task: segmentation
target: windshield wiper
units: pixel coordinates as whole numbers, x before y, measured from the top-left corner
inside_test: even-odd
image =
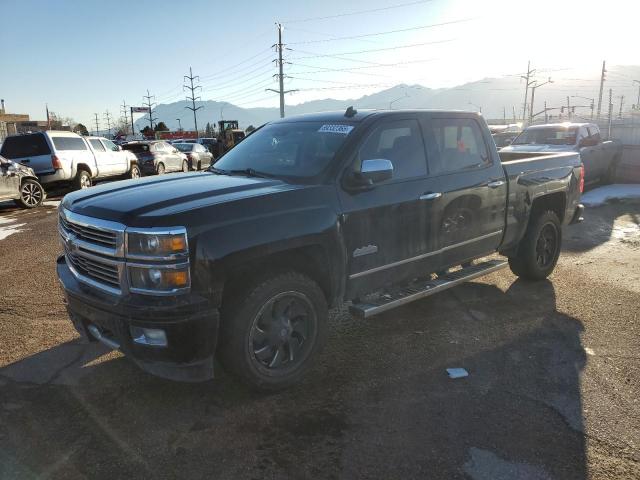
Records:
[[[215,166],[210,166],[208,170],[212,172],[213,173],[220,175],[229,175],[230,173],[224,170],[213,167]]]
[[[247,168],[243,169],[229,170],[225,172],[228,174],[243,174],[250,177],[263,178],[273,178],[276,176],[266,173],[257,171],[252,168]]]

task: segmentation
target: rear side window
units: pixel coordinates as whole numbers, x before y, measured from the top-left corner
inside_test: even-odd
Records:
[[[434,138],[439,155],[432,169],[434,174],[453,172],[476,168],[481,168],[491,163],[490,157],[479,126],[473,119],[433,119],[431,123]]]
[[[95,139],[89,139],[89,141],[91,145],[95,151],[104,152],[105,150],[104,146],[102,144],[99,140]]]
[[[135,153],[139,153],[148,152],[149,150],[149,145],[147,144],[126,144],[121,147],[125,150],[129,150]]]
[[[74,137],[52,137],[52,139],[55,149],[59,151],[72,151],[87,150],[87,147],[83,139]]]
[[[50,148],[43,134],[33,134],[31,135],[10,136],[5,139],[0,154],[6,158],[10,159],[14,159],[32,156],[47,155],[51,154]]]
[[[363,160],[372,159],[386,159],[392,161],[394,168],[393,179],[398,180],[423,176],[427,174],[427,166],[425,149],[417,120],[398,120],[384,123],[378,126],[367,139],[359,150],[357,170],[359,169]]]

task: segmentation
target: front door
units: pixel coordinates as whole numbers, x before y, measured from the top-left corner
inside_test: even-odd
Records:
[[[448,117],[435,114],[429,122],[425,117],[425,131],[429,147],[429,167],[439,186],[437,191],[443,195],[432,205],[437,234],[437,247],[440,252],[441,267],[445,268],[495,251],[501,242],[504,227],[507,192],[507,185],[503,169],[498,156],[493,154],[496,149],[489,149],[491,138],[484,135],[478,120],[461,117]]]
[[[435,183],[428,175],[423,136],[415,114],[400,118],[392,120],[381,120],[363,140],[354,157],[350,171],[359,169],[363,160],[372,159],[386,159],[391,161],[394,167],[393,178],[363,191],[351,191],[347,188],[340,189],[340,198],[343,210],[343,225],[348,265],[347,298],[352,298],[387,285],[428,274],[439,261],[433,253],[435,249],[431,211],[433,199],[428,195],[435,190]]]

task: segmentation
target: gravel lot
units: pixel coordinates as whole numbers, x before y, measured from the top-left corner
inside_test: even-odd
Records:
[[[364,322],[351,319],[343,309],[332,315],[332,335],[315,372],[300,385],[280,394],[256,395],[218,369],[218,380],[202,384],[178,384],[148,376],[119,354],[79,342],[65,312],[53,265],[58,252],[55,204],[28,213],[0,203],[0,276],[3,285],[0,306],[0,478],[207,478],[214,479],[311,478],[562,479],[640,479],[640,203],[616,203],[587,210],[585,223],[565,230],[565,251],[550,281],[535,283],[520,282],[507,269]],[[444,372],[447,367],[466,367],[469,377],[452,381]]]

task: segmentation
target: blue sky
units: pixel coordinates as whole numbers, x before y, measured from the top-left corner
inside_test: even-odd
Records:
[[[0,0],[0,45],[0,96],[6,100],[9,111],[43,119],[45,102],[58,114],[91,125],[93,113],[118,115],[123,100],[130,105],[140,105],[148,88],[160,103],[183,99],[182,78],[191,66],[201,78],[202,98],[226,101],[243,106],[278,106],[277,96],[263,90],[278,87],[273,78],[275,53],[270,47],[276,40],[276,20],[284,23],[284,41],[290,50],[286,51],[287,88],[301,90],[286,97],[291,104],[319,98],[353,98],[400,83],[417,83],[430,87],[448,87],[485,77],[522,73],[529,58],[538,68],[570,68],[577,72],[598,70],[603,58],[614,64],[638,64],[634,42],[629,42],[637,8],[622,0],[611,0],[605,3],[594,0],[446,0],[286,1],[282,0],[230,2],[199,0],[190,1]]]

